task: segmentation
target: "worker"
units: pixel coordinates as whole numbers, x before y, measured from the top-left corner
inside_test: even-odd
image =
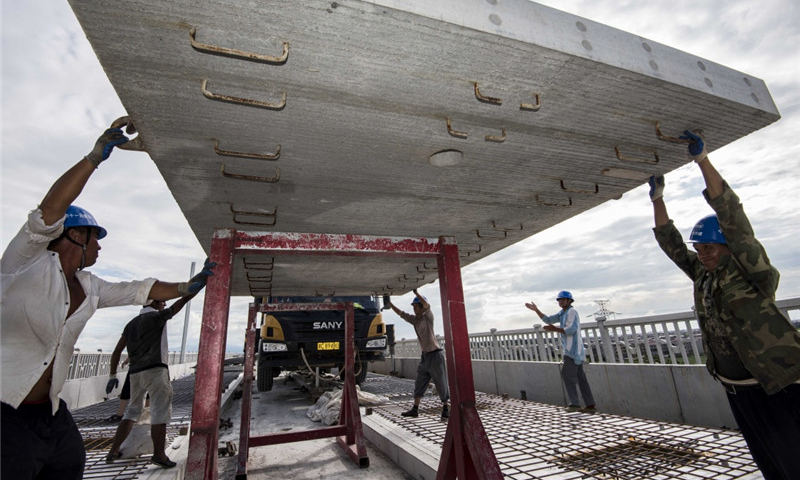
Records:
[[[384,295],[384,305],[389,307],[399,316],[414,327],[422,353],[416,376],[414,392],[414,403],[410,410],[402,413],[403,417],[417,417],[419,413],[419,405],[432,379],[442,403],[441,419],[449,419],[449,390],[444,353],[436,338],[434,331],[434,316],[431,307],[426,298],[418,293],[417,289],[413,289],[415,297],[412,303],[414,314],[407,313],[397,308],[391,301],[390,297]]]
[[[95,264],[100,248],[99,241],[108,233],[89,212],[72,204],[100,164],[108,158],[115,147],[128,141],[121,128],[131,135],[136,130],[128,117],[122,117],[101,135],[90,152],[62,175],[50,188],[37,208],[30,212],[27,221],[8,245],[0,260],[2,311],[0,322],[0,353],[2,360],[1,466],[0,477],[11,479],[82,479],[85,461],[85,451],[81,435],[65,403],[59,396],[66,379],[75,343],[86,323],[98,308],[146,304],[148,299],[167,300],[199,291],[212,273],[213,263],[186,283],[169,283],[151,279],[126,282],[108,282],[85,270]]]
[[[709,371],[725,388],[731,409],[754,460],[767,480],[800,478],[800,458],[797,441],[800,435],[800,334],[774,303],[780,273],[771,265],[764,248],[757,239],[738,197],[709,160],[703,136],[687,130],[681,138],[688,142],[689,155],[697,163],[706,185],[703,195],[715,214],[700,219],[690,233],[689,240],[695,251],[689,249],[668,214],[663,197],[664,176],[652,176],[649,181],[655,224],[654,233],[660,248],[694,283],[694,305],[707,357],[706,365]]]
[[[112,354],[110,374],[105,393],[109,393],[119,384],[116,368],[123,350],[127,347],[130,361],[129,377],[131,384],[131,397],[121,422],[116,431],[111,448],[106,457],[106,462],[111,463],[122,456],[120,447],[131,431],[135,423],[139,421],[143,412],[146,394],[150,392],[151,422],[151,436],[154,451],[150,462],[165,468],[171,468],[177,465],[166,455],[166,429],[171,417],[171,407],[173,394],[168,366],[168,350],[166,322],[179,312],[197,293],[180,298],[167,309],[164,301],[154,300],[140,311],[138,316],[128,322]]]
[[[561,338],[564,355],[561,373],[563,383],[567,392],[569,403],[566,408],[569,412],[596,413],[596,406],[591,389],[585,374],[584,364],[585,356],[585,349],[582,337],[579,316],[573,306],[574,298],[571,292],[565,290],[558,293],[556,299],[562,311],[550,316],[545,315],[533,302],[526,303],[525,306],[536,313],[546,324],[542,330],[561,334]],[[579,387],[585,406],[581,409],[578,394]],[[554,326],[556,322],[560,326]]]

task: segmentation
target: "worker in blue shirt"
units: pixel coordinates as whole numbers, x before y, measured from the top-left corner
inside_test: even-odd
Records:
[[[584,370],[585,350],[580,331],[580,321],[577,312],[572,306],[574,299],[570,291],[561,291],[557,296],[557,300],[562,311],[550,316],[545,315],[533,302],[525,304],[527,308],[534,311],[546,324],[543,329],[550,332],[559,332],[562,336],[562,344],[564,352],[564,361],[561,372],[562,379],[569,398],[569,404],[566,409],[571,412],[579,411],[585,413],[596,413],[595,402]],[[585,407],[581,409],[578,395],[578,386],[584,401]],[[556,322],[560,326],[555,326]]]

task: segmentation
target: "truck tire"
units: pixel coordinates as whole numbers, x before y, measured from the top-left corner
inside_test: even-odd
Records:
[[[260,392],[266,392],[272,390],[273,386],[273,368],[265,365],[262,365],[260,361],[258,365],[257,380],[257,390]]]
[[[358,373],[355,376],[355,383],[358,385],[362,384],[366,378],[367,374],[368,366],[368,362],[362,361],[360,365],[356,364],[355,368]]]

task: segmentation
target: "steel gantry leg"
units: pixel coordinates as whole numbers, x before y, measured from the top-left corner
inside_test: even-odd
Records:
[[[476,409],[470,352],[457,245],[451,236],[434,239],[286,233],[245,232],[228,229],[216,229],[212,241],[210,258],[218,264],[215,273],[208,281],[200,340],[186,478],[193,480],[217,478],[217,450],[223,367],[233,264],[235,254],[371,256],[437,258],[442,301],[443,322],[446,342],[446,358],[452,406],[437,476],[441,480],[501,479],[502,474]],[[245,385],[250,391],[244,393],[239,465],[246,476],[247,450],[256,446],[335,436],[353,460],[362,467],[368,465],[354,379],[353,306],[348,304],[344,308],[346,312],[346,382],[340,414],[340,425],[303,433],[275,434],[263,437],[249,437],[250,394],[252,390],[256,311],[252,306],[248,316]]]
[[[218,432],[224,359],[230,301],[230,287],[233,267],[234,237],[231,230],[217,230],[212,240],[210,258],[217,263],[214,275],[209,278],[206,288],[196,371],[195,387],[192,410],[191,431],[186,472],[186,478],[191,480],[212,479],[217,478]]]
[[[438,257],[439,280],[442,305],[442,313],[445,336],[447,373],[452,407],[437,473],[437,480],[458,478],[463,480],[480,479],[501,479],[503,476],[476,409],[473,375],[457,245],[453,238],[441,238],[440,243],[440,253]]]

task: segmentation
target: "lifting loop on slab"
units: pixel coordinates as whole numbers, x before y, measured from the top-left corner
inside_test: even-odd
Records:
[[[560,185],[563,190],[569,192],[575,193],[598,194],[599,192],[599,184],[595,183],[595,187],[593,191],[592,190],[580,189],[570,188],[566,187],[563,179],[560,179]]]
[[[251,272],[246,272],[247,280],[251,282],[261,283],[266,282],[271,282],[273,277],[274,276],[270,273],[269,275],[259,276],[255,276],[251,275]]]
[[[275,154],[260,154],[219,149],[219,140],[214,138],[214,149],[217,154],[222,156],[226,156],[244,158],[250,158],[264,160],[278,160],[281,152],[281,146],[278,145]]]
[[[424,280],[425,276],[423,275],[420,277],[410,277],[406,274],[401,275],[403,276],[398,276],[397,278],[398,282],[410,281],[417,282]]]
[[[282,64],[286,62],[288,58],[289,46],[289,42],[283,42],[283,54],[280,56],[272,56],[247,52],[225,47],[221,47],[203,43],[197,42],[195,38],[196,31],[196,27],[192,27],[189,32],[189,36],[192,47],[200,52],[227,56],[247,60],[257,61],[275,64]]]
[[[477,82],[473,82],[474,86],[474,90],[475,96],[478,100],[482,102],[487,103],[498,105],[502,105],[502,99],[483,95],[480,92],[479,87]]]
[[[621,154],[620,148],[615,146],[615,152],[618,159],[622,161],[639,163],[658,164],[659,162],[659,157],[657,152],[655,151],[652,152],[653,156],[653,159],[632,157]]]
[[[255,211],[247,211],[234,209],[233,204],[230,205],[230,210],[233,215],[233,222],[239,224],[248,225],[269,226],[273,226],[276,224],[277,216],[277,206],[274,211],[270,213]],[[238,215],[257,217],[265,217],[272,220],[267,220],[262,222],[258,222],[237,220]]]
[[[272,292],[271,287],[267,288],[255,288],[251,286],[249,286],[251,296],[256,297],[268,297],[272,295]]]
[[[275,183],[279,181],[280,175],[280,169],[276,167],[276,173],[275,177],[264,177],[249,175],[237,174],[229,173],[225,171],[225,164],[223,163],[221,167],[221,173],[224,177],[255,181],[270,183]]]
[[[466,245],[459,245],[459,257],[468,257],[474,254],[481,253],[482,249],[482,244],[470,244]],[[467,247],[475,247],[476,245],[477,249],[467,250]]]
[[[506,129],[502,127],[501,131],[502,135],[501,136],[487,135],[485,136],[485,140],[493,142],[500,143],[504,142],[506,138]]]
[[[271,261],[265,262],[256,262],[252,261],[248,262],[247,258],[242,257],[244,268],[250,270],[265,270],[269,271],[273,270],[274,266],[274,257],[269,260]]]
[[[507,231],[501,230],[494,230],[501,232],[502,236],[482,234],[481,233],[479,229],[476,229],[475,231],[478,238],[504,239],[507,238]]]
[[[146,151],[140,134],[135,137],[136,138],[131,139],[127,142],[119,145],[116,147],[124,150],[135,151]]]
[[[513,227],[509,228],[503,227],[498,227],[495,221],[494,220],[490,223],[492,224],[492,228],[497,231],[507,232],[519,230],[522,231],[523,227],[522,223],[519,224],[519,227]]]
[[[682,144],[689,144],[690,140],[681,138],[663,135],[660,129],[660,123],[656,121],[655,127],[655,131],[656,135],[659,140]],[[702,131],[699,131],[701,135],[702,135]]]
[[[469,133],[461,132],[457,131],[452,128],[451,122],[449,117],[446,117],[447,128],[450,135],[459,138],[467,138],[468,134]]]
[[[564,204],[565,203],[552,203],[543,201],[538,194],[536,196],[535,194],[535,199],[538,205],[542,206],[559,207],[568,207],[572,206],[572,200],[571,196],[568,196],[568,203]]]
[[[204,78],[201,87],[202,92],[205,97],[210,99],[243,105],[270,109],[275,110],[280,110],[284,108],[286,104],[287,95],[284,91],[281,102],[277,103],[271,103],[238,97],[213,93],[208,90],[207,87],[208,80]]]
[[[418,266],[416,268],[419,273],[421,273],[433,271],[438,271],[438,267],[436,265],[432,266],[428,266],[426,262],[423,262],[422,267]]]
[[[520,103],[520,110],[538,111],[541,107],[540,96],[538,93],[534,93],[535,102],[534,104],[526,103]]]

